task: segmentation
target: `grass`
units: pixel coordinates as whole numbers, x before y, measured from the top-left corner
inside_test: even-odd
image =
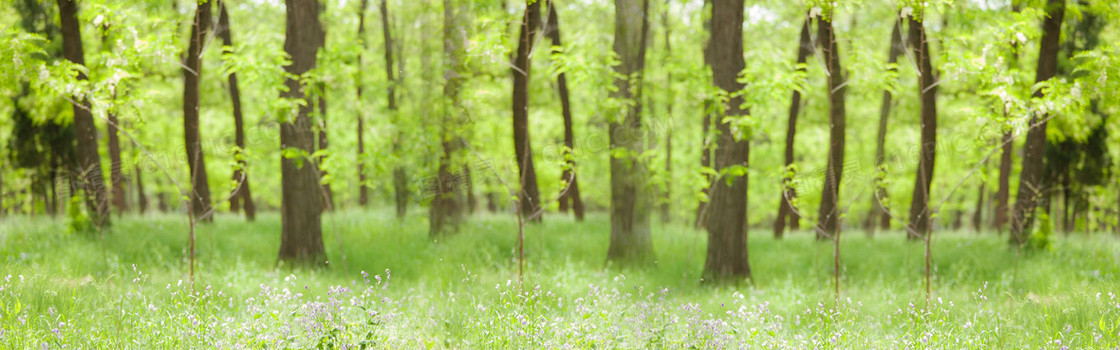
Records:
[[[847,232],[842,241],[843,262],[840,299],[832,296],[832,247],[800,232],[778,241],[759,231],[750,238],[753,284],[717,287],[699,284],[707,236],[684,226],[654,227],[657,266],[641,270],[621,270],[604,264],[610,223],[604,215],[592,215],[582,224],[560,216],[547,216],[543,225],[530,225],[526,233],[524,287],[517,284],[516,223],[511,216],[483,214],[465,223],[460,234],[437,242],[428,238],[425,213],[416,213],[399,222],[388,210],[340,212],[324,217],[324,239],[331,262],[328,270],[308,271],[276,266],[280,226],[276,214],[264,214],[253,224],[233,216],[219,216],[214,223],[198,227],[196,283],[189,283],[185,218],[171,214],[118,218],[104,239],[68,234],[64,220],[7,216],[0,223],[0,347],[13,348],[489,348],[976,348],[1118,348],[1120,340],[1120,240],[1110,235],[1057,237],[1053,250],[1018,256],[999,235],[961,232],[936,233],[933,239],[933,296],[927,301],[922,283],[923,247],[895,232],[869,239],[859,232]]]

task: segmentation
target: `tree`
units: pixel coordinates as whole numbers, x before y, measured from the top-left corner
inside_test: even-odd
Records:
[[[1047,123],[1049,118],[1047,114],[1035,112],[1031,117],[1024,147],[1019,186],[1017,193],[1012,220],[1010,243],[1017,246],[1023,245],[1027,239],[1028,232],[1033,222],[1034,211],[1042,194],[1040,189],[1044,188],[1043,178]],[[1056,76],[1057,70],[1061,26],[1065,8],[1065,0],[1048,0],[1046,7],[1047,16],[1043,23],[1043,30],[1036,73],[1036,85]],[[1043,90],[1034,90],[1034,98],[1043,98]]]
[[[462,126],[458,92],[466,78],[465,65],[460,56],[465,49],[466,33],[462,18],[463,9],[452,0],[443,0],[444,9],[443,48],[445,72],[444,97],[447,101],[441,112],[442,118],[440,125],[440,141],[442,153],[439,159],[437,177],[433,186],[435,190],[433,196],[430,213],[430,236],[436,237],[458,231],[465,202],[458,194],[461,188],[458,177],[452,172],[462,160],[461,142],[459,131]]]
[[[73,115],[74,134],[77,139],[78,160],[76,172],[81,181],[81,187],[86,195],[86,204],[93,222],[99,225],[107,225],[111,222],[108,213],[107,198],[96,137],[96,129],[91,112],[89,102],[83,98],[77,101],[71,100]],[[58,5],[63,44],[63,56],[72,63],[84,66],[84,54],[81,40],[80,27],[77,16],[77,4],[72,0],[57,0]],[[77,72],[77,80],[87,80],[86,75],[81,72]]]
[[[819,208],[819,219],[823,232],[818,230],[817,239],[828,239],[824,234],[836,235],[839,231],[839,189],[843,172],[845,140],[845,103],[846,79],[840,63],[837,43],[832,23],[831,13],[818,21],[818,39],[825,65],[828,83],[830,132],[827,167],[824,177],[821,204]]]
[[[191,188],[189,196],[191,201],[191,209],[194,215],[201,215],[208,212],[210,208],[210,193],[204,156],[199,129],[199,85],[202,75],[202,67],[201,56],[211,25],[211,2],[198,3],[192,23],[188,49],[186,53],[183,66],[184,86],[183,98],[184,124],[184,136],[187,162],[190,170]],[[211,218],[200,218],[209,222]]]
[[[532,155],[528,118],[529,94],[529,85],[531,70],[530,54],[532,51],[533,41],[540,26],[540,1],[530,0],[527,4],[521,23],[517,49],[512,70],[513,77],[512,102],[512,117],[515,154],[519,172],[519,183],[521,188],[518,198],[521,212],[526,216],[536,212],[540,205],[539,190],[537,184],[535,168]],[[538,216],[534,221],[540,221]]]
[[[746,170],[749,160],[749,137],[744,130],[730,127],[736,118],[748,118],[749,111],[742,108],[743,96],[734,93],[743,89],[744,84],[738,81],[738,74],[745,68],[742,33],[744,1],[740,0],[714,1],[710,26],[712,41],[722,44],[710,46],[710,64],[715,85],[730,97],[722,108],[722,116],[716,124],[717,142],[714,159],[715,170],[720,174],[710,187],[711,198],[707,223],[708,237],[707,257],[704,268],[705,280],[732,281],[750,277],[747,244],[747,194],[748,178]]]
[[[357,38],[359,45],[359,51],[357,52],[355,76],[356,92],[356,102],[358,105],[356,119],[356,132],[357,142],[356,159],[358,176],[359,198],[359,204],[362,208],[368,205],[368,189],[365,171],[365,162],[364,155],[365,151],[364,142],[364,109],[362,106],[363,101],[362,97],[363,91],[363,74],[364,66],[362,53],[367,49],[367,44],[365,40],[365,13],[368,6],[368,0],[360,0],[358,12],[358,20],[359,24],[357,32]],[[392,73],[390,66],[389,74],[391,77]],[[391,57],[386,60],[391,63]]]
[[[393,57],[394,42],[392,38],[391,31],[390,17],[387,5],[387,0],[382,0],[380,8],[382,23],[384,43],[387,80],[389,82],[387,92],[387,107],[390,115],[395,119],[397,118],[396,87],[399,82],[394,76],[395,69]],[[403,218],[407,213],[407,208],[410,195],[407,180],[407,174],[405,168],[399,164],[394,169],[393,173],[396,205],[396,213],[398,218]],[[400,154],[401,142],[402,137],[399,131],[394,139],[393,148],[393,153]]]
[[[791,178],[786,178],[782,182],[783,188],[777,219],[774,224],[774,237],[779,239],[783,236],[787,220],[791,229],[798,230],[800,219],[791,202],[796,196],[796,189],[791,187]],[[799,115],[801,106],[801,93],[800,89],[794,89],[791,99],[785,143],[785,167],[787,171],[787,177],[792,176],[792,165],[794,161],[794,145],[797,119]],[[798,72],[805,72],[804,65],[809,55],[813,54],[813,44],[811,38],[811,17],[807,14],[800,31],[796,63]]]
[[[609,125],[611,190],[610,201],[611,235],[607,259],[620,264],[648,264],[654,259],[649,220],[651,205],[647,193],[648,172],[647,165],[638,157],[646,148],[641,117],[641,92],[648,28],[648,0],[615,0],[615,27],[613,49],[620,61],[613,68],[615,75],[614,84],[615,90],[611,91],[612,109],[609,115]]]
[[[325,84],[320,83],[318,89],[319,96],[317,100],[318,112],[319,110],[317,141],[317,150],[320,154],[318,158],[316,167],[319,172],[320,178],[330,178],[325,166],[327,159],[327,154],[329,145],[327,115],[326,88]],[[332,211],[334,207],[333,192],[329,182],[321,182],[321,192],[320,196],[323,202],[323,210],[328,211]]]
[[[875,167],[877,174],[875,181],[874,193],[871,200],[871,209],[864,223],[864,228],[869,236],[877,229],[886,230],[890,228],[890,216],[884,201],[888,198],[888,194],[882,180],[885,171],[883,167],[886,160],[885,143],[888,127],[888,121],[891,114],[892,104],[892,92],[888,89],[884,89],[881,102],[876,142]],[[905,44],[901,35],[902,25],[900,18],[896,16],[891,34],[887,65],[888,72],[892,74],[897,72],[897,62],[899,57],[905,53]]]
[[[923,18],[917,18],[912,15],[908,17],[908,31],[909,45],[913,52],[918,70],[918,91],[921,101],[921,124],[920,128],[921,140],[919,151],[919,159],[910,209],[909,225],[911,234],[907,237],[915,239],[913,233],[928,235],[931,227],[930,218],[933,214],[929,207],[929,192],[932,182],[937,144],[936,138],[937,118],[936,106],[937,78],[932,68],[931,57],[928,40],[924,29]]]
[[[298,107],[284,116],[280,128],[280,138],[283,157],[281,161],[281,176],[282,194],[281,205],[282,233],[278,259],[302,265],[325,265],[326,259],[321,230],[321,208],[319,176],[309,157],[315,150],[315,136],[310,116],[312,107],[305,87],[298,78],[315,67],[317,52],[324,44],[324,33],[319,20],[319,3],[315,0],[286,0],[286,24],[284,50],[291,58],[290,64],[285,66],[285,71],[290,75],[285,82],[287,90],[281,93],[281,98],[298,102]]]
[[[575,161],[570,155],[570,151],[574,149],[574,134],[571,107],[566,73],[562,71],[557,76],[557,88],[560,100],[564,127],[565,158],[566,166],[562,172],[561,179],[562,183],[568,183],[568,187],[562,190],[559,199],[559,211],[566,214],[569,204],[577,220],[582,221],[584,217],[584,208],[575,171]],[[544,33],[550,40],[552,44],[552,53],[556,55],[562,53],[562,46],[559,21],[555,3],[550,0],[548,4],[548,16]]]
[[[244,154],[245,146],[244,122],[243,120],[239,87],[236,73],[231,72],[228,77],[228,86],[232,107],[235,130],[235,146],[234,155],[237,165],[232,176],[232,180],[240,185],[234,189],[235,193],[230,198],[230,208],[232,212],[238,212],[242,203],[246,217],[250,221],[255,220],[256,209],[251,192],[246,160]],[[215,31],[222,40],[224,46],[232,48],[233,44],[228,12],[224,1],[220,1],[219,6],[219,24]]]
[[[149,205],[147,196],[145,193],[140,167],[134,167],[135,177],[134,181],[135,181],[137,188],[137,200],[138,212],[143,215],[148,209]]]

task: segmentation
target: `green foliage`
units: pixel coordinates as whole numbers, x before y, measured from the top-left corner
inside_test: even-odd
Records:
[[[69,197],[68,202],[66,215],[67,223],[67,233],[72,234],[91,234],[94,229],[93,224],[86,212],[84,202],[84,193],[79,191],[79,194]]]
[[[1054,249],[1052,235],[1053,237],[1053,225],[1050,217],[1043,208],[1037,208],[1035,215],[1037,226],[1030,234],[1026,247],[1032,251],[1050,251]]]

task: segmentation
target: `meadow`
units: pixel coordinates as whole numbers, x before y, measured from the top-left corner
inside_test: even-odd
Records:
[[[276,263],[280,226],[277,214],[264,214],[256,223],[221,214],[214,223],[198,226],[195,282],[190,281],[186,219],[175,215],[124,216],[102,235],[69,233],[64,219],[6,217],[0,224],[0,348],[245,348],[264,349],[455,348],[893,348],[1011,349],[1116,348],[1120,343],[1120,243],[1109,234],[1058,236],[1051,250],[1023,254],[1007,247],[1006,237],[994,233],[938,232],[933,236],[932,293],[927,300],[923,284],[923,246],[894,231],[870,237],[853,230],[843,235],[841,291],[838,299],[833,293],[831,244],[800,231],[778,241],[764,233],[749,236],[753,280],[739,285],[708,285],[700,280],[707,236],[702,232],[680,225],[656,226],[654,234],[657,264],[644,270],[622,269],[605,264],[609,219],[597,214],[580,223],[565,217],[547,215],[543,224],[527,226],[523,283],[518,276],[516,221],[509,215],[489,214],[467,220],[459,233],[439,242],[428,238],[426,215],[410,215],[400,222],[388,211],[348,211],[324,215],[323,226],[331,266],[318,270],[293,269]]]

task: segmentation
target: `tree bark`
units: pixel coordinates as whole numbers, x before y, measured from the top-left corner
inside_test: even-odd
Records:
[[[245,143],[244,126],[239,87],[236,73],[230,73],[228,77],[228,86],[235,126],[235,141],[236,147],[234,156],[238,165],[232,176],[233,183],[241,183],[235,190],[235,194],[230,197],[230,210],[235,213],[239,211],[239,204],[243,206],[246,218],[250,221],[255,220],[256,208],[251,193],[247,164],[243,152],[246,147]],[[219,23],[216,31],[222,40],[224,46],[233,47],[231,28],[229,23],[228,12],[223,0],[219,7]]]
[[[1031,117],[1024,148],[1019,188],[1017,193],[1011,227],[1010,244],[1018,246],[1025,243],[1034,219],[1034,211],[1042,194],[1040,190],[1045,187],[1043,177],[1046,142],[1047,114],[1036,114]],[[1036,84],[1052,78],[1057,72],[1057,59],[1059,49],[1061,25],[1064,14],[1065,0],[1047,0],[1047,16],[1043,24],[1043,31],[1036,74]],[[1034,97],[1043,97],[1042,90],[1035,90]]]
[[[110,158],[111,167],[110,172],[112,188],[112,202],[119,215],[128,210],[125,192],[124,176],[122,172],[122,165],[120,145],[117,126],[119,122],[116,114],[111,112],[107,114],[107,121],[108,147]]]
[[[81,187],[85,191],[86,203],[91,219],[97,225],[106,226],[110,224],[109,209],[96,136],[96,129],[90,109],[89,101],[83,99],[78,101],[71,101],[75,136],[77,138],[78,168],[74,171],[81,179]],[[83,48],[81,40],[80,27],[77,15],[77,3],[72,0],[57,0],[62,38],[63,54],[66,59],[76,64],[85,66]],[[87,80],[86,75],[78,72],[77,80]]]
[[[191,183],[190,200],[193,215],[198,216],[208,212],[211,206],[209,185],[199,127],[199,86],[202,75],[201,54],[211,27],[211,2],[204,2],[197,6],[192,24],[188,49],[186,53],[183,67],[184,85],[183,99],[185,151],[190,172]],[[210,217],[197,217],[204,221],[211,221]]]
[[[309,157],[315,150],[315,136],[310,116],[312,106],[298,77],[315,67],[317,51],[324,45],[324,34],[319,19],[319,3],[315,0],[286,0],[286,28],[284,48],[291,58],[291,63],[285,67],[286,72],[294,76],[286,80],[287,91],[281,93],[281,97],[306,101],[293,116],[287,117],[281,124],[280,133],[282,149],[294,148],[303,159],[285,157],[281,159],[282,200],[281,204],[282,228],[282,238],[278,256],[280,260],[302,265],[325,266],[326,259],[321,230],[321,207],[319,177]]]
[[[623,102],[617,111],[609,116],[609,139],[611,147],[610,169],[611,177],[611,236],[607,259],[619,265],[642,265],[651,263],[654,259],[649,220],[651,205],[647,192],[648,172],[647,165],[636,156],[646,150],[645,133],[642,129],[641,110],[642,85],[648,28],[648,0],[615,0],[615,28],[613,49],[619,58],[619,64],[613,67],[616,77],[614,81],[615,90],[610,93],[610,98]]]
[[[359,199],[359,205],[365,208],[368,204],[368,189],[365,171],[364,144],[364,111],[362,95],[363,95],[363,76],[364,66],[362,53],[367,50],[367,44],[365,40],[365,12],[368,6],[368,0],[361,0],[358,11],[358,22],[357,39],[359,43],[359,49],[357,53],[357,65],[355,75],[357,112],[356,116],[357,128],[356,132],[357,142],[356,158],[358,177]],[[391,66],[389,69],[391,75]],[[391,61],[390,57],[387,61]]]
[[[874,191],[871,201],[871,209],[864,223],[864,229],[869,236],[873,235],[876,229],[888,230],[890,226],[890,216],[884,200],[888,198],[888,193],[879,175],[881,171],[886,171],[882,168],[886,160],[885,143],[892,106],[892,92],[888,89],[884,89],[882,97],[876,142],[875,166],[876,176]],[[892,30],[888,55],[888,72],[897,72],[896,65],[899,57],[905,53],[905,46],[901,35],[902,21],[896,16]]]
[[[442,153],[439,160],[436,180],[433,185],[435,189],[431,205],[429,225],[429,235],[434,238],[458,232],[462,216],[463,207],[466,202],[461,195],[462,186],[461,177],[455,175],[454,171],[462,161],[461,141],[459,131],[462,127],[460,117],[458,95],[465,78],[465,68],[459,56],[464,49],[466,38],[466,33],[461,20],[463,9],[457,7],[452,0],[443,0],[444,9],[443,48],[445,70],[443,75],[445,79],[443,92],[448,104],[441,112],[442,116],[440,135]]]
[[[823,18],[818,21],[818,39],[826,66],[828,76],[830,135],[827,167],[824,177],[821,204],[819,208],[819,218],[823,233],[818,231],[817,239],[828,239],[825,234],[836,235],[839,231],[839,191],[844,165],[845,131],[846,126],[845,115],[845,76],[840,64],[838,47],[831,20],[827,18]]]
[[[715,170],[721,174],[712,184],[710,191],[711,195],[707,226],[708,234],[708,243],[704,274],[706,281],[737,281],[750,276],[747,246],[747,197],[748,177],[745,173],[737,175],[726,173],[734,167],[747,167],[749,162],[749,148],[748,135],[735,135],[728,122],[723,118],[739,118],[748,115],[750,111],[740,108],[744,101],[741,95],[733,95],[723,108],[723,117],[717,124],[717,144],[715,152]],[[710,60],[715,86],[730,94],[742,89],[744,85],[737,80],[739,74],[745,67],[742,36],[744,0],[726,0],[713,2],[711,25],[712,40],[722,44],[710,46]]]
[[[385,65],[388,83],[387,94],[387,107],[392,118],[397,119],[396,87],[399,82],[394,76],[394,44],[391,33],[391,24],[386,0],[381,0],[380,9],[382,23]],[[402,218],[406,216],[410,193],[408,187],[407,174],[405,168],[398,164],[394,169],[393,175],[396,209],[397,218]],[[400,152],[401,135],[399,131],[395,138],[392,151],[396,154]]]
[[[982,182],[977,194],[977,200],[972,219],[972,223],[971,221],[973,231],[980,232],[983,226],[983,209],[985,205],[984,199],[987,195],[986,184],[983,183]]]
[[[531,1],[526,7],[521,24],[517,50],[514,61],[512,100],[512,112],[513,134],[516,159],[519,170],[519,183],[521,188],[518,200],[521,212],[527,216],[537,211],[540,206],[540,201],[530,140],[528,116],[529,96],[529,85],[531,70],[530,54],[532,50],[533,41],[540,26],[540,1]]]
[[[327,104],[325,96],[326,90],[325,84],[320,84],[319,89],[318,103],[319,115],[318,139],[317,150],[322,151],[328,151],[329,147],[327,113]],[[323,211],[333,211],[334,207],[334,196],[329,182],[321,183],[321,192],[320,196],[323,201]],[[324,153],[318,157],[316,167],[319,172],[320,178],[329,178],[329,174],[325,166],[328,156]]]
[[[914,236],[914,232],[924,235],[928,235],[931,228],[930,217],[934,214],[929,207],[929,193],[933,177],[937,144],[937,113],[936,106],[937,78],[933,70],[929,45],[923,22],[911,16],[908,19],[909,44],[913,52],[918,68],[918,92],[921,102],[921,125],[920,129],[921,139],[918,165],[910,209],[909,224],[911,231],[910,238],[920,238]]]
[[[577,221],[582,221],[584,217],[584,209],[580,194],[578,182],[575,172],[576,163],[570,156],[569,150],[574,150],[574,135],[572,115],[566,73],[560,72],[557,76],[557,83],[559,96],[561,103],[564,128],[564,141],[566,148],[564,156],[568,167],[562,171],[561,183],[570,183],[566,191],[562,191],[559,200],[560,212],[567,213],[569,202]],[[547,25],[543,32],[551,41],[553,48],[552,53],[559,54],[562,46],[558,15],[554,1],[549,1]]]
[[[139,166],[134,167],[135,176],[135,180],[137,188],[137,198],[138,212],[143,215],[148,209],[149,205],[147,196],[145,192],[142,177],[142,172]]]
[[[783,238],[787,221],[792,228],[796,229],[799,225],[800,218],[795,212],[791,202],[796,196],[796,189],[791,186],[792,178],[783,178],[782,184],[783,190],[780,200],[779,212],[774,224],[774,238]],[[797,119],[800,113],[801,101],[801,94],[800,90],[795,89],[792,94],[790,105],[785,143],[785,168],[789,173],[794,160],[794,152]],[[806,71],[800,66],[806,63],[807,58],[813,53],[813,46],[810,33],[811,27],[811,19],[807,14],[800,32],[796,63],[800,72]]]

